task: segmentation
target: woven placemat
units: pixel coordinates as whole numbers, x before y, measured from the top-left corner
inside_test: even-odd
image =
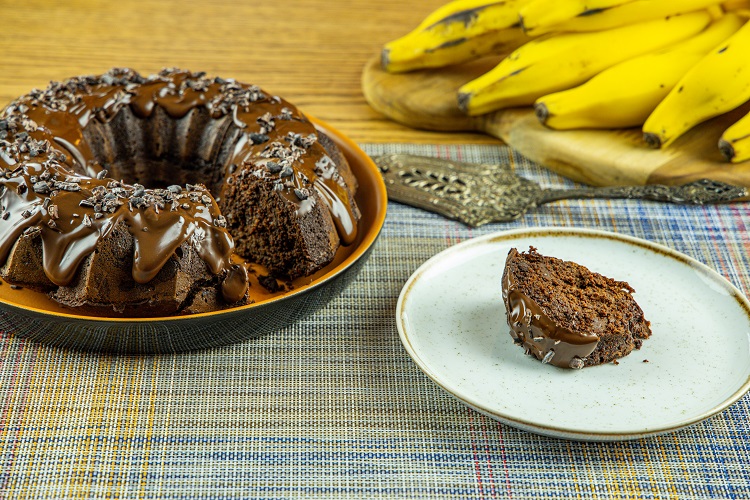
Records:
[[[563,201],[540,208],[514,222],[473,229],[424,211],[391,202],[385,227],[368,263],[357,280],[316,315],[273,334],[211,351],[152,357],[113,356],[59,350],[16,338],[11,330],[0,333],[0,498],[401,498],[750,498],[750,395],[709,420],[674,434],[620,443],[582,443],[547,438],[508,427],[471,410],[442,391],[417,369],[400,344],[393,315],[401,286],[417,267],[436,253],[463,240],[504,229],[532,226],[588,227],[613,231],[668,245],[709,265],[748,294],[749,205],[689,207],[634,201]],[[372,145],[363,146],[368,153],[404,152],[480,162],[512,162],[520,173],[550,187],[571,186],[570,182],[531,164],[504,146]]]

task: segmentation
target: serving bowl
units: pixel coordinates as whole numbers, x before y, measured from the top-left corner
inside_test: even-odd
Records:
[[[332,264],[306,282],[296,283],[292,290],[247,305],[219,311],[181,316],[139,318],[97,317],[77,314],[56,304],[44,294],[5,285],[0,287],[0,328],[16,336],[63,348],[129,354],[159,354],[211,348],[230,344],[267,334],[293,323],[315,312],[341,293],[356,277],[367,260],[384,224],[387,207],[386,188],[378,169],[369,157],[351,140],[323,121],[310,117],[317,127],[332,138],[345,155],[359,184],[356,199],[362,213],[357,240],[343,251]]]

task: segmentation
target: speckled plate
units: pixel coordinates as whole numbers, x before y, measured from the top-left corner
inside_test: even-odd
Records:
[[[750,389],[750,302],[724,278],[698,261],[661,245],[626,236],[594,230],[545,228],[507,231],[465,241],[442,252],[426,262],[411,277],[402,290],[397,306],[397,325],[404,347],[424,373],[447,392],[472,408],[509,425],[548,436],[578,440],[607,441],[631,439],[674,431],[701,421],[727,408]],[[635,297],[652,325],[653,336],[641,348],[614,364],[571,370],[542,364],[512,343],[501,297],[501,280],[506,256],[512,246],[526,251],[531,244],[541,253],[578,262],[599,273],[628,282],[636,289]]]
[[[338,295],[354,279],[369,256],[384,222],[387,208],[387,196],[385,186],[378,169],[369,157],[349,139],[322,121],[310,118],[316,125],[333,139],[346,156],[359,184],[356,200],[362,212],[357,239],[353,244],[339,252],[334,262],[308,279],[295,281],[294,289],[281,295],[270,296],[248,305],[226,310],[187,316],[152,318],[119,318],[78,315],[60,307],[45,295],[27,290],[14,290],[6,284],[0,287],[0,328],[16,335],[59,347],[122,353],[165,353],[210,348],[241,341],[277,330],[314,312]]]

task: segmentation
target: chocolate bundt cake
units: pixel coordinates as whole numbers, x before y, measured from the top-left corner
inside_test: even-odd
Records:
[[[628,283],[614,280],[593,272],[576,263],[541,255],[532,246],[529,251],[522,253],[513,248],[508,254],[502,281],[502,293],[511,335],[516,343],[523,346],[527,353],[546,363],[560,367],[577,369],[614,361],[641,347],[643,341],[651,335],[650,324],[644,317],[643,312],[631,295],[634,291]]]
[[[11,102],[0,114],[0,277],[8,283],[46,292],[61,304],[91,313],[115,311],[131,316],[166,315],[213,310],[248,302],[247,261],[263,266],[271,276],[287,280],[309,275],[331,262],[339,246],[354,242],[360,215],[353,197],[358,184],[340,150],[293,105],[252,85],[169,68],[146,78],[129,69],[114,69],[100,76],[83,76],[52,84],[45,90],[35,90]]]

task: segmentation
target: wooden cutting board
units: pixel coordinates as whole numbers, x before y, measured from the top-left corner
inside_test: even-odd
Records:
[[[750,110],[750,105],[700,125],[679,139],[669,148],[658,150],[648,148],[643,141],[640,128],[605,131],[553,131],[540,124],[529,107],[504,110],[477,117],[465,116],[457,107],[456,92],[461,85],[494,67],[500,59],[494,58],[436,70],[425,70],[402,74],[389,74],[380,69],[379,58],[374,58],[367,63],[362,76],[362,86],[365,97],[371,106],[391,119],[414,128],[443,131],[479,131],[499,138],[528,158],[576,181],[594,185],[679,184],[702,178],[711,178],[750,187],[750,161],[735,165],[724,160],[716,147],[722,131]]]

